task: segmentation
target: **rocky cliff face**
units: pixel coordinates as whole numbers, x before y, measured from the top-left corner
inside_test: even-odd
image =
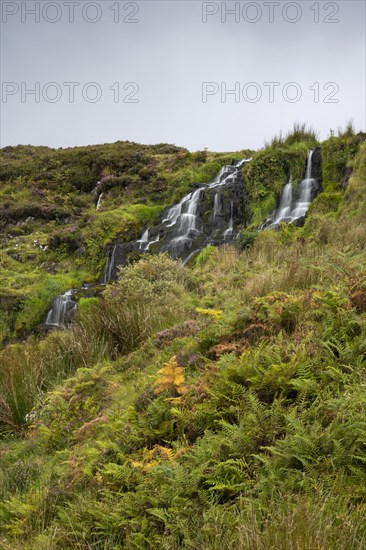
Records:
[[[150,228],[146,228],[141,237],[136,241],[128,243],[116,243],[110,248],[101,282],[105,283],[116,278],[118,266],[126,263],[128,258],[132,258],[148,252],[168,252],[172,258],[181,258],[185,264],[198,252],[209,245],[218,245],[231,242],[236,239],[238,227],[245,223],[245,193],[244,184],[240,168],[247,161],[243,160],[233,166],[224,166],[220,171],[215,180],[207,184],[193,184],[190,193],[184,197],[179,203],[164,211],[158,223]]]
[[[145,229],[139,239],[127,243],[116,240],[107,252],[107,258],[100,283],[105,284],[116,279],[118,274],[118,267],[124,265],[146,253],[158,253],[167,252],[172,258],[180,258],[185,264],[200,251],[209,245],[217,246],[235,241],[240,227],[245,225],[245,209],[246,205],[245,186],[241,171],[242,165],[251,159],[245,159],[230,166],[224,166],[212,182],[205,184],[193,183],[190,191],[180,202],[165,210],[156,224]],[[309,152],[303,179],[298,186],[293,186],[291,179],[284,187],[279,206],[261,228],[277,228],[281,222],[293,223],[300,226],[303,222],[309,205],[321,190],[322,170],[321,148]],[[52,308],[47,317],[46,326],[64,326],[67,314],[75,308],[72,291],[62,296],[57,297]]]
[[[318,191],[319,193],[322,189],[322,158],[321,147],[319,146],[314,149],[312,156],[311,169],[311,177],[315,179],[319,185],[318,186]],[[306,175],[306,171],[305,169],[304,178]]]
[[[174,258],[180,258],[185,264],[196,254],[208,245],[221,245],[236,240],[239,227],[245,225],[245,187],[240,168],[248,159],[243,160],[231,166],[224,166],[213,181],[207,184],[192,184],[191,191],[178,203],[164,211],[158,223],[152,227],[146,228],[138,241],[126,243],[115,242],[109,250],[101,282],[106,283],[117,278],[118,266],[127,264],[129,259],[138,258],[141,254],[167,252]],[[321,150],[318,146],[314,151],[310,151],[304,171],[303,180],[295,187],[290,180],[284,188],[279,207],[263,225],[261,229],[278,227],[281,222],[294,223],[300,226],[304,221],[306,212],[310,204],[322,189],[322,165]]]

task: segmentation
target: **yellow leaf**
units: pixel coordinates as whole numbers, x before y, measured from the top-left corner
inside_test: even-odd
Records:
[[[183,384],[184,382],[184,375],[179,375],[174,378],[174,385],[179,386]]]

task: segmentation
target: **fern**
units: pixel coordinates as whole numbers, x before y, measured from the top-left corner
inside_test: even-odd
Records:
[[[186,392],[184,385],[185,380],[184,373],[184,369],[178,366],[176,356],[174,356],[166,363],[165,363],[163,368],[158,371],[158,375],[154,389],[155,393],[158,394],[162,393],[168,390],[174,390],[177,394],[182,394]]]

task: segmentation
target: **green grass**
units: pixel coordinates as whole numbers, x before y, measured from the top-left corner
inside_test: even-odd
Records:
[[[294,144],[309,143],[309,148],[310,146],[315,147],[318,143],[318,132],[311,127],[309,127],[304,123],[295,122],[292,129],[285,135],[280,131],[279,135],[274,136],[270,142],[265,142],[265,148],[274,148],[288,146],[293,146]]]

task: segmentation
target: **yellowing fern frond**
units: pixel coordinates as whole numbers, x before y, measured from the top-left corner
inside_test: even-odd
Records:
[[[180,394],[184,393],[184,384],[185,380],[184,373],[184,369],[177,364],[176,356],[173,356],[168,362],[164,364],[163,368],[158,371],[158,375],[155,386],[154,391],[158,394],[170,389],[174,389]]]
[[[219,310],[207,309],[196,307],[198,308],[195,308],[196,313],[213,317],[216,319],[220,319],[222,315],[222,310]]]
[[[157,445],[152,449],[145,449],[143,453],[142,461],[132,460],[131,464],[134,468],[138,468],[145,472],[147,472],[157,465],[162,462],[170,462],[174,460],[177,454],[170,448],[165,447]]]

